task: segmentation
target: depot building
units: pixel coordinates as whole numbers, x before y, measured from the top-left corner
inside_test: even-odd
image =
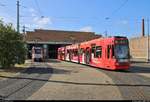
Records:
[[[97,35],[93,32],[87,32],[73,31],[69,31],[53,30],[46,30],[40,29],[36,29],[33,31],[27,31],[24,37],[25,40],[27,44],[28,53],[27,56],[28,59],[31,59],[31,50],[33,46],[42,47],[43,47],[46,53],[44,54],[46,54],[46,58],[55,59],[57,58],[57,49],[60,47],[76,43],[87,41],[101,37],[101,35]]]

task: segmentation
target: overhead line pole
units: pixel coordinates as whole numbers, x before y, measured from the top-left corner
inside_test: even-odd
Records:
[[[19,15],[20,17],[19,12],[19,8],[20,4],[19,6],[19,0],[17,0],[17,32],[20,33],[20,27],[19,23],[20,25],[19,20]]]

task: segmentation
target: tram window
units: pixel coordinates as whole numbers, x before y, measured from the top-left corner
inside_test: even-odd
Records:
[[[102,47],[101,46],[97,46],[96,49],[96,56],[95,57],[97,58],[101,58],[102,56]]]
[[[114,52],[114,45],[112,45],[112,58],[114,58],[115,57]]]
[[[95,55],[96,45],[94,44],[91,45],[92,49],[92,53],[94,53]]]
[[[35,54],[41,54],[41,49],[35,49]]]
[[[92,53],[95,53],[95,47],[92,47]]]
[[[95,58],[96,56],[96,45],[94,44],[91,45],[92,49],[91,47],[92,55],[93,53]]]
[[[84,49],[81,49],[81,53],[83,54],[84,53]]]
[[[65,52],[63,51],[60,53],[63,55],[65,55]]]
[[[68,54],[71,55],[72,54],[72,50],[68,50]]]
[[[74,56],[78,56],[78,50],[74,50],[74,52],[73,50]]]
[[[107,58],[110,58],[110,52],[111,48],[109,44],[107,47]]]
[[[69,53],[69,50],[67,50],[67,53]]]
[[[83,54],[84,53],[84,49],[82,47],[79,51],[81,51],[78,53]]]

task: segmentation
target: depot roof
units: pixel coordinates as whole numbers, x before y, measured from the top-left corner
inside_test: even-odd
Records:
[[[40,29],[36,29],[33,31],[27,31],[26,35],[25,36],[25,41],[27,42],[31,42],[35,41],[40,42],[73,42],[71,43],[77,42],[81,42],[90,40],[98,38],[102,37],[100,36],[102,35],[97,35],[93,32],[86,32],[74,31],[70,31],[54,30],[46,30]]]

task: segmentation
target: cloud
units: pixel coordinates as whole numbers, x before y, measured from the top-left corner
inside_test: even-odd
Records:
[[[39,18],[38,13],[35,9],[31,8],[30,7],[29,12],[30,12],[32,17],[33,17],[32,22],[35,24],[33,25],[37,25],[34,27],[39,28],[45,28],[47,25],[52,24],[52,21],[50,17],[40,17]]]
[[[42,28],[43,27],[44,27],[49,24],[53,24],[52,23],[49,17],[42,17],[44,18],[35,17],[33,20],[33,21],[37,26],[38,27]]]
[[[16,22],[14,18],[12,18],[5,16],[0,16],[0,20],[1,20],[5,23],[3,24],[8,24],[9,23],[13,24],[13,27],[16,28]]]
[[[82,28],[81,27],[80,31],[88,32],[92,32],[92,27],[90,26],[86,26]]]
[[[37,16],[37,12],[38,13],[35,9],[31,8],[30,7],[29,12],[30,12],[32,17]]]
[[[36,10],[32,8],[31,9],[30,7],[29,12],[36,12]]]
[[[123,21],[119,21],[118,24],[125,25],[126,25],[130,22],[127,20],[121,20]]]

